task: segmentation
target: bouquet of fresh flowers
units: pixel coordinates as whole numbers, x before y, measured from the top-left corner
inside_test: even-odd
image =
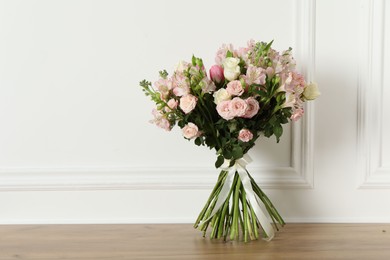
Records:
[[[181,128],[184,138],[191,140],[198,146],[203,145],[215,150],[217,155],[215,167],[221,169],[218,180],[209,198],[194,225],[205,233],[208,227],[212,228],[210,238],[237,239],[241,229],[244,241],[258,239],[260,232],[265,240],[273,239],[274,229],[284,225],[284,221],[268,198],[247,171],[246,166],[251,160],[246,154],[255,144],[256,139],[261,135],[268,137],[275,136],[278,143],[283,131],[282,124],[298,120],[304,113],[303,105],[305,101],[315,99],[319,94],[316,84],[306,84],[304,77],[295,70],[295,62],[291,53],[291,48],[280,53],[271,48],[272,43],[249,41],[247,47],[236,49],[231,45],[223,45],[217,52],[215,60],[216,64],[211,67],[208,75],[201,59],[193,56],[191,62],[180,62],[170,77],[165,70],[160,72],[160,79],[153,84],[145,79],[140,84],[145,94],[150,97],[157,105],[153,112],[154,118],[152,122],[169,132],[176,124]]]

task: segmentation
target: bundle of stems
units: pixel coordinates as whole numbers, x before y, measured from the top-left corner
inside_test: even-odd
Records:
[[[251,240],[258,240],[260,231],[263,238],[269,237],[264,231],[256,216],[252,206],[247,199],[246,192],[241,182],[238,172],[235,172],[233,183],[226,199],[218,211],[210,218],[210,216],[215,206],[222,188],[229,172],[222,170],[219,176],[218,180],[209,197],[203,209],[200,213],[193,227],[200,229],[205,237],[207,229],[211,227],[210,239],[214,239],[233,240],[240,239],[240,230],[245,243]],[[276,230],[280,230],[278,226],[284,226],[285,222],[275,208],[268,197],[267,197],[248,172],[251,182],[252,188],[254,192],[262,202],[270,216]]]

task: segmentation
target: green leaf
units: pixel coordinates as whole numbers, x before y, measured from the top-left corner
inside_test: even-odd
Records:
[[[194,142],[197,146],[200,146],[202,143],[201,138],[199,137],[197,137]]]
[[[232,133],[237,130],[237,122],[235,120],[231,120],[228,125],[229,131]]]
[[[273,43],[274,40],[272,40],[272,41],[268,43],[264,49],[265,52],[268,52],[270,48]]]
[[[243,151],[241,147],[239,146],[235,146],[232,151],[232,155],[234,159],[238,159],[242,157],[243,155]]]
[[[270,124],[275,127],[275,126],[279,125],[277,123],[277,118],[278,117],[274,116],[270,118],[269,123]]]
[[[266,97],[267,95],[268,94],[264,91],[260,89],[256,90],[254,92],[263,97]]]
[[[283,114],[280,119],[281,123],[281,124],[285,124],[289,122],[288,121],[287,116],[286,118]]]
[[[226,58],[233,57],[233,53],[232,52],[228,50],[226,56]]]
[[[272,128],[268,127],[264,129],[264,135],[265,137],[269,137],[272,136],[273,132]]]
[[[178,121],[178,125],[181,129],[182,128],[184,127],[186,123],[182,120]]]
[[[280,137],[281,137],[283,133],[283,129],[281,125],[279,124],[280,125],[275,125],[273,129],[274,134],[276,137],[278,143],[280,139]]]
[[[196,64],[196,58],[193,54],[192,59],[192,65],[195,66]]]
[[[224,163],[224,157],[221,155],[219,155],[215,163],[215,167],[218,168]]]
[[[232,152],[230,150],[226,149],[223,151],[223,157],[227,159],[231,159],[232,157]]]
[[[214,138],[212,137],[206,137],[205,140],[206,145],[210,147],[211,148],[215,147],[216,144]]]

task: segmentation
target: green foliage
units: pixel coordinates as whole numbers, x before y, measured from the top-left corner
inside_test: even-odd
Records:
[[[233,57],[233,54],[229,49],[226,54],[226,58],[230,58]]]
[[[224,162],[224,157],[221,155],[220,154],[217,158],[216,162],[215,163],[215,167],[217,168],[221,167]]]
[[[168,76],[168,74],[166,70],[161,70],[163,71],[159,71],[159,74],[161,78],[166,79]]]
[[[141,85],[142,89],[146,96],[150,96],[151,100],[155,102],[159,110],[166,106],[166,102],[161,99],[160,93],[156,92],[152,87],[152,86],[151,82],[144,80],[140,82],[140,87]]]

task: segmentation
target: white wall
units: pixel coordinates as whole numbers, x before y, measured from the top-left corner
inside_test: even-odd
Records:
[[[276,145],[273,139],[260,139],[251,154],[255,161],[249,168],[271,198],[287,221],[352,222],[390,222],[390,202],[386,199],[390,194],[390,108],[388,103],[390,78],[385,72],[390,69],[389,29],[390,6],[385,0],[344,0],[248,1],[198,1],[191,3],[177,0],[165,1],[0,1],[0,223],[122,223],[145,222],[193,222],[206,199],[218,174],[214,168],[215,154],[206,148],[200,148],[184,140],[177,130],[167,133],[148,123],[153,105],[143,94],[137,83],[143,79],[156,80],[160,69],[172,71],[174,64],[183,59],[188,60],[194,54],[203,58],[207,67],[212,66],[215,52],[223,42],[241,46],[251,38],[264,41],[275,40],[275,49],[285,49],[291,46],[300,67],[309,80],[315,80],[321,88],[322,96],[308,107],[303,122],[286,127],[281,144]]]

